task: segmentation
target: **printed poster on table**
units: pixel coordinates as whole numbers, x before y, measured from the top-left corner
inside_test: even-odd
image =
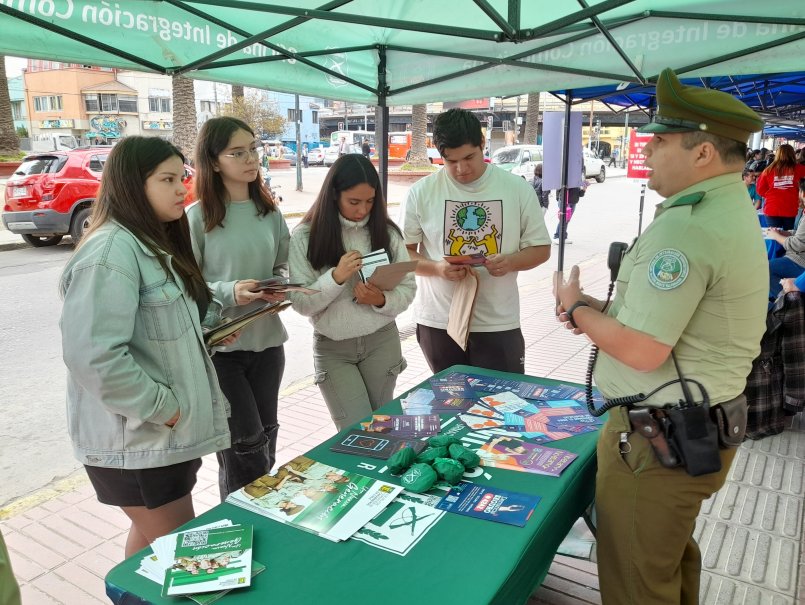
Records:
[[[414,493],[403,490],[390,505],[352,536],[352,539],[358,540],[378,548],[400,555],[404,557],[443,516],[445,512],[436,508],[441,499],[440,495]]]

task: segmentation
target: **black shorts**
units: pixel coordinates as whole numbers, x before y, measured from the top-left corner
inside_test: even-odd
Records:
[[[202,467],[202,460],[198,458],[186,462],[162,467],[143,469],[123,469],[91,466],[85,465],[85,469],[101,503],[122,507],[135,506],[144,506],[149,509],[154,509],[183,497],[190,493],[195,485],[198,470]]]

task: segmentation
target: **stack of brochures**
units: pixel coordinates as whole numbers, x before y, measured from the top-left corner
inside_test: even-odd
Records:
[[[300,456],[279,467],[275,473],[261,477],[227,497],[226,502],[315,534],[333,541],[346,540],[391,503],[402,488],[398,486],[320,463],[304,456]]]
[[[143,558],[137,573],[162,585],[162,596],[186,595],[203,604],[211,603],[230,590],[250,586],[252,576],[264,570],[265,566],[252,561],[252,549],[253,527],[249,525],[233,525],[230,520],[226,519],[214,523],[160,537],[151,544],[153,554]]]

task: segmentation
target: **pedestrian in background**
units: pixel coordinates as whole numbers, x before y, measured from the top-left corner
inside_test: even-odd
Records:
[[[304,143],[302,149],[302,153],[303,167],[308,169],[309,165],[309,151],[307,143]]]
[[[259,177],[258,155],[254,132],[245,122],[233,117],[218,117],[206,121],[199,132],[196,147],[196,185],[198,201],[187,209],[194,254],[215,299],[222,303],[224,318],[231,318],[270,302],[280,302],[285,294],[263,294],[252,291],[260,280],[287,275],[288,228],[276,202]],[[287,340],[287,333],[278,316],[269,314],[251,323],[234,344],[217,348],[213,360],[223,390],[231,405],[230,429],[232,434],[232,447],[219,452],[219,489],[222,500],[229,494],[270,471],[274,463],[279,425],[277,416],[278,394],[285,363],[283,343]]]
[[[362,152],[363,156],[369,159],[371,154],[371,147],[369,142],[368,139],[364,139],[362,145]]]
[[[132,522],[124,550],[127,557],[195,517],[191,494],[203,456],[228,447],[227,408],[202,336],[201,321],[205,317],[212,298],[193,254],[183,203],[186,192],[182,183],[184,158],[178,148],[158,137],[128,136],[109,151],[89,229],[63,271],[59,288],[64,301],[61,322],[63,357],[68,370],[67,391],[68,427],[76,455],[83,464],[100,502],[119,507]]]
[[[763,197],[765,201],[763,211],[766,217],[767,225],[785,230],[792,230],[799,207],[798,183],[801,178],[805,178],[805,165],[797,164],[794,149],[790,144],[782,144],[777,150],[773,161],[763,171],[757,181],[756,185],[757,193]]]
[[[361,257],[369,252],[385,249],[391,262],[408,261],[409,256],[398,228],[389,218],[378,174],[371,162],[361,154],[346,154],[333,164],[313,205],[293,233],[290,250],[290,266],[293,277],[318,292],[309,295],[292,293],[291,299],[297,312],[309,317],[314,327],[314,356],[316,380],[338,430],[349,427],[392,399],[397,377],[406,367],[395,318],[409,306],[415,294],[415,277],[410,273],[393,289],[384,291],[360,279]]]

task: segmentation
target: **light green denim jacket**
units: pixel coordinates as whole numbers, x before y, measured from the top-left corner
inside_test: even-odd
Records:
[[[219,387],[215,370],[204,345],[197,304],[183,290],[181,278],[172,270],[168,279],[156,256],[131,233],[115,222],[108,222],[90,236],[67,263],[59,284],[64,303],[61,321],[63,357],[68,370],[67,401],[68,428],[77,458],[85,465],[131,469],[152,468],[180,463],[230,447],[227,419],[230,407]],[[180,417],[173,429],[164,424],[179,411]]]

